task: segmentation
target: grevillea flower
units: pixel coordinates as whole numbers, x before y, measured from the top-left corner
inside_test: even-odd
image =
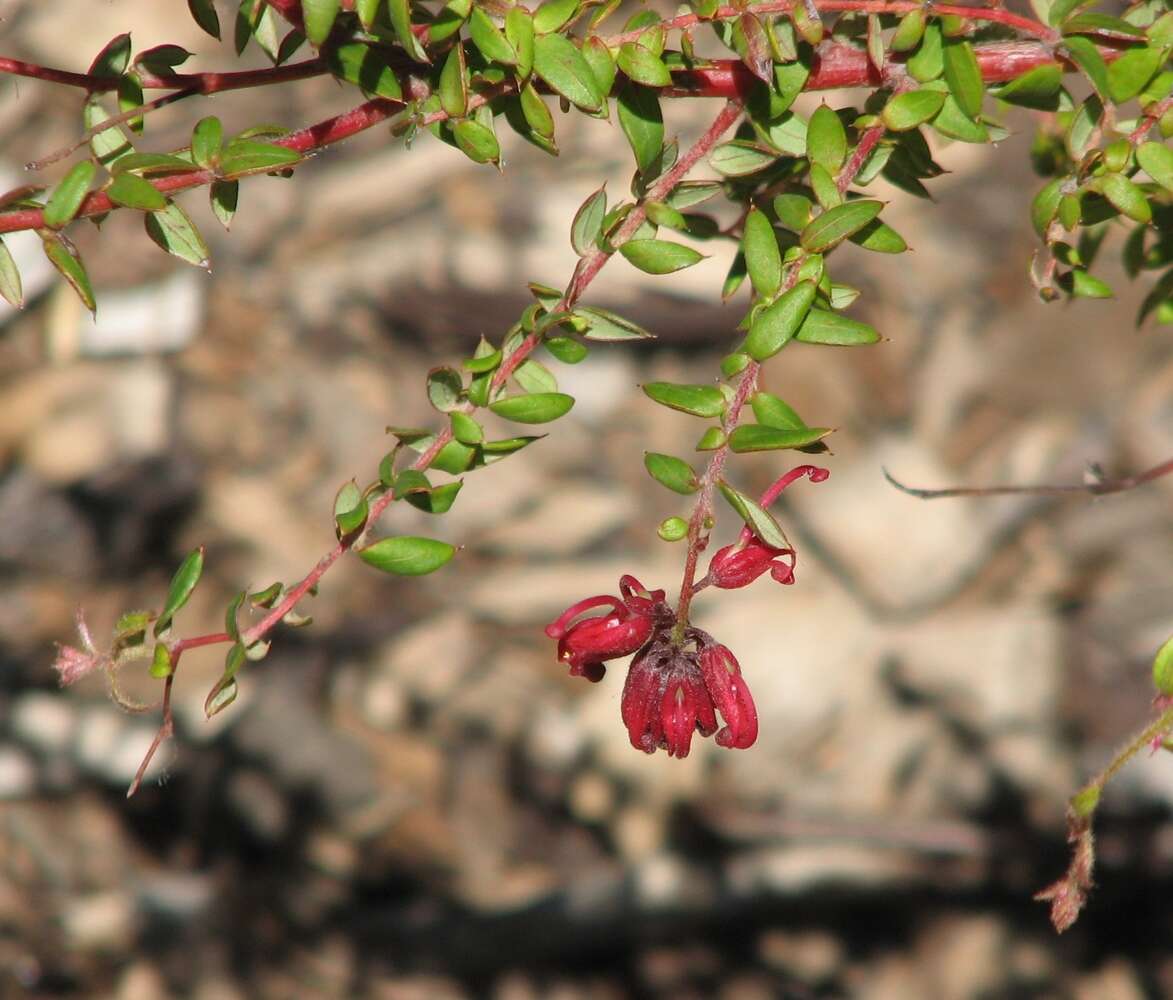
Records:
[[[570,674],[598,682],[605,673],[604,661],[635,653],[621,697],[621,715],[633,746],[650,754],[660,747],[679,759],[688,755],[695,731],[706,737],[718,732],[718,712],[724,721],[716,740],[723,747],[744,749],[755,743],[758,727],[755,707],[734,654],[702,630],[687,625],[678,637],[673,613],[664,600],[664,590],[647,591],[633,577],[624,576],[620,582],[621,597],[596,596],[575,604],[546,629],[547,634],[558,641],[558,658],[570,665]],[[585,618],[579,616],[598,608],[606,609],[602,615]]]
[[[726,546],[714,553],[708,569],[707,581],[720,589],[735,589],[749,585],[768,569],[774,580],[783,585],[794,584],[795,549],[789,547],[781,548],[771,546],[755,535],[748,527],[744,527],[736,543]],[[793,469],[778,479],[760,498],[759,505],[766,509],[789,485],[806,475],[814,482],[821,482],[828,478],[829,470],[804,464]]]
[[[605,661],[629,655],[642,647],[649,639],[658,620],[672,616],[665,602],[663,590],[647,591],[633,576],[625,575],[620,580],[621,598],[603,595],[585,599],[570,607],[553,623],[546,627],[545,632],[551,638],[558,640],[558,659],[569,664],[571,676],[584,676],[593,683],[601,680],[605,673]],[[597,608],[607,608],[604,614],[586,618],[579,617]]]

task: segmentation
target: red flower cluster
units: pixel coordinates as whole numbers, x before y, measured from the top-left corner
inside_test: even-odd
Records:
[[[622,716],[633,746],[650,754],[661,747],[674,757],[687,757],[694,731],[708,737],[718,731],[717,712],[725,722],[716,739],[724,747],[746,749],[756,741],[758,729],[756,709],[734,654],[702,630],[688,626],[679,640],[674,636],[675,617],[664,599],[664,590],[648,591],[634,578],[626,574],[619,583],[622,597],[598,596],[576,603],[546,629],[546,634],[558,641],[558,658],[570,665],[570,674],[598,682],[605,674],[605,661],[635,653],[622,694]],[[608,609],[603,615],[581,619],[582,613],[601,607]]]

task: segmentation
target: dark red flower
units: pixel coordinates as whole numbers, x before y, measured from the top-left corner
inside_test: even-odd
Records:
[[[718,550],[713,556],[708,569],[708,579],[714,586],[724,589],[735,589],[748,585],[769,569],[773,578],[781,584],[792,584],[794,580],[795,551],[789,548],[779,549],[767,545],[755,536],[750,535],[748,539],[742,538],[736,543]]]
[[[725,721],[725,726],[717,735],[717,743],[724,747],[743,749],[752,745],[757,740],[758,722],[756,708],[741,672],[739,664],[732,652],[725,645],[716,644],[702,648],[700,655],[700,669],[709,695]]]
[[[621,598],[605,595],[585,599],[570,607],[553,623],[546,627],[545,632],[551,638],[558,640],[558,658],[569,664],[571,676],[582,676],[593,682],[601,680],[605,673],[604,661],[629,655],[645,644],[651,636],[657,620],[670,616],[662,590],[648,592],[633,576],[625,575],[620,582]],[[597,608],[607,608],[606,612],[598,616],[579,619],[582,614]]]

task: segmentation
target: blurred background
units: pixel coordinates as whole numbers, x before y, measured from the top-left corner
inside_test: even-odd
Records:
[[[710,380],[741,312],[716,304],[730,249],[679,275],[651,280],[616,258],[587,295],[657,333],[651,346],[598,346],[580,367],[552,366],[579,404],[538,446],[468,478],[455,510],[440,521],[396,506],[385,531],[435,534],[465,547],[451,567],[422,581],[385,578],[348,559],[326,577],[309,629],[279,632],[269,658],[245,669],[239,701],[209,723],[201,705],[222,664],[222,649],[187,653],[176,684],[177,730],[133,800],[124,794],[159,720],[118,710],[97,677],[61,692],[49,665],[79,605],[100,637],[124,610],[158,606],[184,553],[207,544],[205,578],[176,623],[180,635],[216,631],[236,590],[298,580],[332,544],[331,497],[343,481],[374,478],[387,425],[434,424],[422,390],[425,371],[504,331],[527,303],[526,280],[564,286],[575,263],[567,233],[576,206],[605,179],[614,199],[627,189],[631,160],[616,124],[560,115],[558,161],[503,133],[504,173],[477,166],[425,135],[407,152],[381,127],[319,155],[292,178],[246,181],[231,235],[219,229],[200,190],[181,198],[214,249],[211,274],[163,256],[129,210],[74,229],[99,295],[96,324],[48,269],[31,234],[10,241],[23,266],[28,308],[0,317],[0,996],[225,999],[251,998],[805,998],[1156,997],[1172,995],[1173,761],[1145,756],[1117,778],[1100,813],[1100,884],[1079,924],[1060,939],[1031,895],[1065,869],[1064,800],[1149,713],[1148,660],[1173,628],[1171,482],[1108,498],[915,501],[884,484],[881,467],[915,486],[1078,480],[1089,461],[1113,475],[1139,471],[1173,454],[1173,347],[1166,332],[1132,327],[1141,296],[1105,257],[1118,300],[1043,307],[1029,288],[1029,118],[1001,148],[942,147],[934,205],[876,186],[914,252],[896,259],[849,247],[837,255],[863,293],[855,311],[890,339],[860,352],[795,345],[770,366],[766,385],[814,423],[836,425],[828,483],[796,485],[779,514],[799,548],[798,585],[702,596],[696,620],[737,652],[763,719],[758,745],[736,753],[699,740],[684,762],[634,752],[619,721],[622,665],[595,686],[567,677],[541,627],[582,596],[615,592],[621,572],[675,593],[683,551],[656,540],[656,523],[688,508],[644,474],[643,449],[688,454],[701,425],[650,403],[635,387],[644,379]],[[0,0],[0,52],[82,72],[109,37],[131,29],[135,51],[168,41],[197,52],[196,69],[235,68],[231,50],[198,33],[178,1]],[[265,120],[298,127],[358,103],[353,91],[315,80],[175,105],[148,118],[146,149],[183,147],[196,118],[215,112],[231,133]],[[29,182],[22,164],[71,142],[81,131],[79,94],[28,79],[0,78],[0,189]],[[738,457],[731,474],[747,493],[762,490],[786,459]],[[715,106],[667,107],[669,131],[695,137]],[[159,686],[131,668],[121,678],[128,695],[151,702]]]

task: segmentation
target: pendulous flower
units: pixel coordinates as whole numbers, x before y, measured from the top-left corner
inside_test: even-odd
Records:
[[[687,757],[694,732],[706,737],[717,733],[717,743],[723,747],[745,749],[756,741],[758,729],[756,709],[735,657],[728,649],[701,630],[688,625],[678,632],[673,612],[664,601],[664,590],[647,591],[633,577],[624,576],[620,582],[621,597],[595,596],[575,604],[546,629],[547,634],[558,641],[558,658],[570,665],[570,674],[598,682],[605,673],[604,661],[634,653],[621,699],[621,716],[633,746],[650,754],[661,748],[674,758]],[[602,615],[585,618],[581,615],[598,608],[606,609]],[[718,712],[725,725],[719,730]]]

